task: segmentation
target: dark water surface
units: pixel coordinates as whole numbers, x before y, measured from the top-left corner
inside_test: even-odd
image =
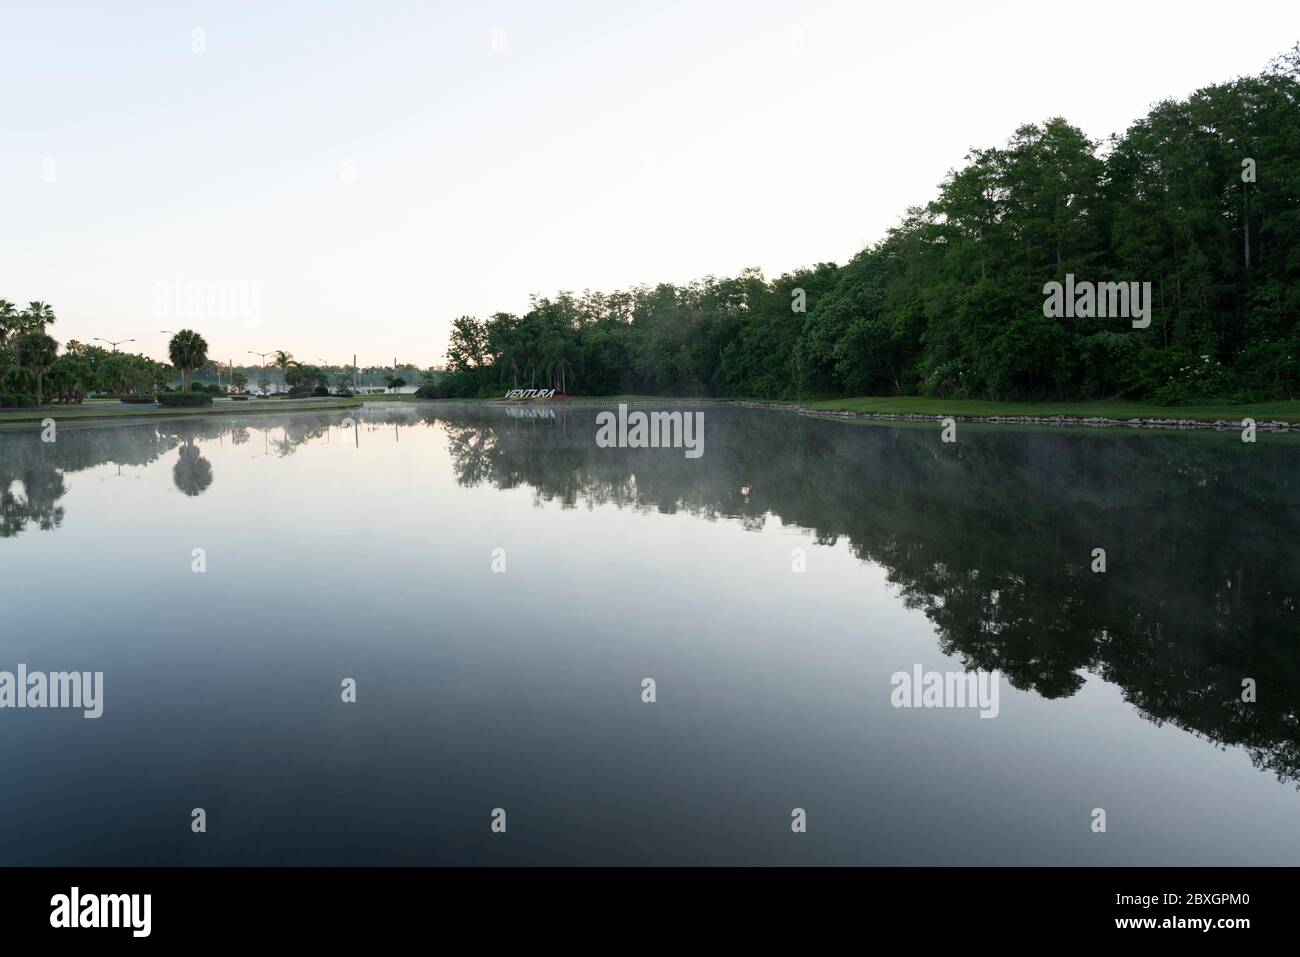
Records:
[[[0,434],[0,669],[103,671],[103,717],[89,721],[75,710],[0,710],[0,864],[869,863],[1294,864],[1300,862],[1300,717],[1300,444],[1228,435],[961,429],[957,444],[941,444],[938,429],[861,425],[758,410],[705,408],[705,451],[597,448],[594,407],[561,409],[544,418],[496,407],[373,404],[357,411],[64,426],[50,445],[34,429]],[[1000,670],[1000,712],[892,707],[891,674],[923,670]],[[808,833],[791,833],[791,809],[806,810]],[[194,807],[207,810],[208,833],[190,832]],[[493,808],[506,809],[506,834],[489,830]],[[357,703],[341,702],[340,682],[356,679]],[[655,678],[657,702],[641,701],[642,678]],[[1257,682],[1258,701],[1241,702],[1243,678]],[[1106,810],[1107,832],[1092,832],[1093,808]],[[1107,572],[1089,570],[1097,547],[1106,549]],[[207,572],[191,570],[201,547]]]

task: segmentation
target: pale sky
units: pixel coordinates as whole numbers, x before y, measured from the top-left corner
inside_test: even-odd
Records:
[[[529,295],[688,280],[759,266],[769,276],[821,261],[843,262],[894,224],[907,206],[926,202],[971,147],[1001,144],[1018,125],[1061,114],[1095,139],[1120,131],[1156,101],[1262,68],[1300,38],[1300,3],[1288,2],[844,2],[422,2],[395,0],[72,4],[0,0],[0,299],[49,301],[57,312],[56,339],[135,338],[126,348],[164,358],[167,329],[194,327],[209,340],[211,357],[255,362],[247,350],[286,349],[305,362],[440,364],[451,318],[527,309]],[[168,315],[176,288],[234,292],[225,309],[215,297],[198,317]]]

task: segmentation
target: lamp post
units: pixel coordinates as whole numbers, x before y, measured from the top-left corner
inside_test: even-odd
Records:
[[[114,353],[117,351],[117,346],[123,343],[136,341],[132,338],[114,341],[98,337],[93,337],[93,341],[102,341],[111,345]]]
[[[265,360],[267,356],[274,354],[276,350],[272,350],[267,352],[261,353],[250,350],[248,350],[249,354],[257,355],[261,358],[262,366],[265,374],[266,364]]]
[[[174,331],[170,330],[160,330],[161,333],[170,335],[174,336],[178,334]],[[184,384],[184,373],[182,370],[182,387]],[[168,358],[170,358],[170,351],[168,351]]]

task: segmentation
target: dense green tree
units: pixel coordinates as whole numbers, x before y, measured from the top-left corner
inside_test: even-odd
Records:
[[[321,368],[296,362],[290,357],[284,371],[285,384],[289,387],[290,392],[297,393],[309,392],[319,387],[328,387],[329,381],[329,374]]]
[[[778,397],[890,393],[1013,399],[1133,397],[1177,403],[1202,399],[1286,399],[1300,394],[1300,86],[1299,45],[1260,75],[1207,87],[1185,99],[1160,102],[1122,134],[1099,144],[1060,117],[1019,127],[1002,146],[973,149],[926,206],[911,208],[886,236],[841,266],[823,264],[766,281],[755,269],[730,277],[534,299],[526,314],[455,319],[439,395],[480,396],[512,387],[578,387],[592,394],[637,393]],[[1135,329],[1126,318],[1045,317],[1043,285],[1072,276],[1082,281],[1151,283],[1150,326]]]
[[[53,338],[41,331],[31,330],[21,334],[15,339],[14,346],[18,363],[30,372],[35,377],[35,388],[36,402],[38,406],[43,404],[43,393],[44,377],[56,361],[57,357],[58,344]]]

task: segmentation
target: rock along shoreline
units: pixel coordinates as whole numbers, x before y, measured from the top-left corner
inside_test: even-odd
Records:
[[[1105,417],[992,415],[984,416],[953,414],[860,412],[849,410],[818,410],[795,404],[733,399],[677,399],[666,397],[659,399],[620,400],[626,405],[652,406],[657,405],[726,406],[780,410],[813,417],[888,421],[937,422],[950,417],[958,422],[973,423],[1075,427],[1219,431],[1239,431],[1244,427],[1242,420],[1205,420],[1170,418],[1134,418],[1124,419]],[[1300,432],[1300,424],[1279,420],[1255,420],[1256,431],[1277,433]],[[584,397],[573,404],[607,404],[601,399]]]

